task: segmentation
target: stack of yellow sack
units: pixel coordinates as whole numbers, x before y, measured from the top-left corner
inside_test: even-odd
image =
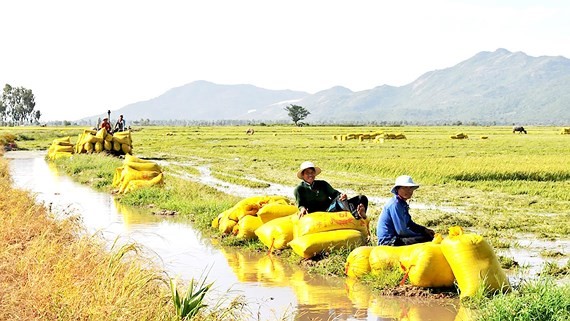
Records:
[[[125,154],[132,154],[132,140],[130,131],[118,132],[111,134],[107,132],[105,128],[103,128],[97,131],[93,130],[84,130],[84,132],[78,136],[78,140],[75,146],[75,153],[85,153],[100,152],[104,151],[120,155]]]
[[[352,248],[364,245],[369,234],[369,219],[356,220],[350,212],[342,211],[344,212],[316,212],[308,214],[297,220],[294,225],[293,234],[293,240],[289,242],[289,245],[295,253],[307,259],[329,249]]]
[[[140,188],[163,184],[164,180],[162,171],[159,165],[154,162],[138,158],[129,154],[125,154],[125,159],[123,162],[123,166],[116,168],[112,184],[113,187],[118,188],[117,193],[127,193]]]
[[[297,212],[297,207],[291,204],[289,200],[282,196],[253,196],[242,200],[229,209],[219,214],[212,222],[212,227],[217,228],[224,234],[233,234],[239,238],[248,239],[257,239],[255,231],[264,224],[280,217],[289,216]]]
[[[63,157],[69,157],[73,154],[74,150],[74,145],[70,141],[70,137],[69,136],[62,138],[54,139],[52,143],[48,149],[47,156],[48,160],[54,160]]]
[[[451,287],[456,281],[462,297],[472,296],[481,288],[490,291],[506,291],[510,289],[508,279],[503,271],[493,250],[481,236],[474,234],[463,234],[461,227],[451,227],[449,237],[444,239],[437,233],[432,242],[421,243],[403,246],[362,246],[354,249],[348,256],[345,265],[345,274],[350,277],[358,278],[368,273],[375,274],[380,274],[388,268],[399,267],[406,273],[412,285],[423,287]]]

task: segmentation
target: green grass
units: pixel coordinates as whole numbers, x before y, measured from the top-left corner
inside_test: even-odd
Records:
[[[556,286],[552,280],[547,278],[544,278],[539,280],[526,283],[520,286],[520,288],[511,293],[505,294],[499,294],[488,300],[483,300],[477,305],[478,311],[476,320],[481,321],[553,321],[557,321],[570,320],[570,285],[560,286]]]

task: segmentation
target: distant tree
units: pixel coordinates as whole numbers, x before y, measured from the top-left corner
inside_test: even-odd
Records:
[[[299,121],[300,121],[306,118],[310,113],[308,110],[301,106],[297,105],[291,105],[284,108],[287,112],[288,110],[288,115],[292,120],[295,124],[296,126],[300,126]]]
[[[3,89],[2,96],[0,100],[0,119],[2,122],[6,121],[15,124],[21,124],[25,122],[31,123],[35,121],[39,121],[41,114],[39,110],[35,111],[35,98],[32,90],[21,87],[15,88],[8,84],[7,83]]]

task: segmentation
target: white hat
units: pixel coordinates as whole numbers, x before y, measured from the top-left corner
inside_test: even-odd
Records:
[[[314,163],[313,163],[309,161],[304,161],[300,166],[300,168],[298,172],[297,171],[297,176],[299,179],[303,179],[303,178],[302,174],[304,170],[310,168],[314,168],[316,173],[315,172],[315,176],[319,175],[321,173],[321,169],[320,168],[315,166]]]
[[[419,185],[415,183],[414,182],[410,176],[406,175],[403,175],[396,178],[395,183],[391,190],[391,193],[395,194],[397,193],[396,189],[401,186],[405,186],[414,187],[414,190],[420,187],[419,186]]]

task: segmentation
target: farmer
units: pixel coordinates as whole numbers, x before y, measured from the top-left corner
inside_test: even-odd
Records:
[[[104,118],[99,127],[99,129],[105,128],[108,133],[112,133],[111,130],[111,125],[108,118]]]
[[[297,173],[297,177],[303,181],[294,189],[295,202],[299,209],[299,218],[309,213],[322,211],[330,212],[349,211],[357,219],[366,219],[366,213],[368,205],[368,201],[367,197],[363,195],[359,195],[352,198],[348,199],[346,194],[340,192],[335,189],[327,182],[323,180],[315,180],[316,176],[321,173],[321,169],[309,161],[305,161],[300,165],[300,169]]]
[[[126,130],[126,122],[122,114],[121,114],[118,119],[116,123],[115,124],[114,128],[114,132],[121,132]]]
[[[377,227],[378,245],[389,245],[396,246],[407,245],[432,241],[435,233],[430,229],[413,222],[409,213],[409,206],[407,202],[412,196],[414,192],[420,186],[414,182],[410,176],[404,175],[397,177],[394,185],[390,191],[395,195],[385,205],[380,215]]]

